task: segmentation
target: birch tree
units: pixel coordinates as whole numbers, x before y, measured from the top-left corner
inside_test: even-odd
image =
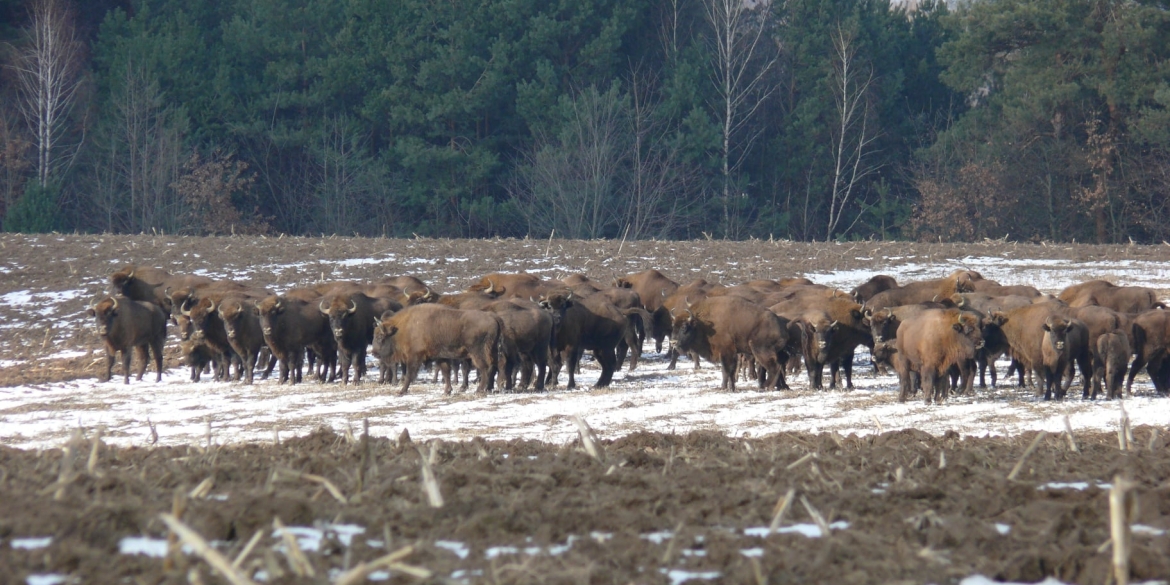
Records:
[[[880,169],[880,165],[867,163],[878,135],[871,118],[870,89],[874,79],[872,68],[866,69],[860,65],[852,35],[838,26],[832,37],[834,65],[832,79],[836,124],[831,134],[834,163],[825,239],[832,239],[838,232],[845,233],[857,222],[856,218],[845,227],[843,221],[847,207],[857,196],[865,180]]]
[[[769,3],[764,0],[704,0],[705,14],[712,31],[712,40],[714,47],[714,79],[717,99],[712,108],[721,130],[720,155],[721,202],[725,237],[735,237],[731,207],[733,183],[741,168],[751,146],[762,130],[748,127],[752,119],[776,88],[767,83],[767,74],[777,62],[779,51],[767,33],[770,19]]]
[[[27,46],[19,51],[14,65],[17,81],[17,105],[28,126],[36,158],[35,167],[36,179],[41,187],[45,187],[73,162],[76,154],[76,147],[70,152],[65,142],[70,114],[75,105],[82,79],[82,43],[77,34],[74,12],[66,0],[34,0],[31,7]]]

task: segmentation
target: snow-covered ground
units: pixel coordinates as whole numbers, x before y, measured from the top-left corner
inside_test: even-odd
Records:
[[[407,428],[414,439],[526,438],[558,443],[571,440],[578,433],[570,417],[583,416],[602,437],[616,437],[640,430],[683,433],[693,430],[719,430],[734,436],[756,436],[783,431],[836,432],[847,435],[911,428],[939,435],[951,429],[965,435],[1012,435],[1027,430],[1061,431],[1066,414],[1074,429],[1116,429],[1124,406],[1133,425],[1164,425],[1170,418],[1170,400],[1154,396],[1149,384],[1135,384],[1135,396],[1123,401],[1088,401],[1042,402],[1029,391],[1012,388],[977,390],[974,397],[955,397],[941,405],[924,405],[920,400],[898,403],[896,377],[874,375],[863,354],[855,371],[853,391],[810,391],[803,375],[791,380],[793,390],[764,393],[741,381],[738,393],[719,390],[719,370],[707,363],[696,373],[685,360],[676,371],[667,371],[665,356],[648,355],[635,371],[618,373],[610,389],[590,389],[600,370],[587,361],[577,390],[554,389],[547,393],[475,395],[474,390],[443,396],[441,384],[416,383],[406,397],[397,397],[397,388],[367,382],[346,386],[308,382],[293,387],[268,381],[249,386],[237,383],[188,383],[185,372],[172,368],[158,384],[149,372],[144,382],[80,380],[43,386],[0,388],[0,441],[12,447],[39,448],[60,445],[78,426],[90,431],[102,426],[107,442],[142,445],[151,440],[153,425],[160,444],[202,444],[209,436],[217,444],[245,441],[272,441],[276,432],[282,437],[304,434],[320,426],[357,432],[368,417],[372,435],[396,436]]]
[[[139,446],[152,440],[152,425],[161,444],[200,444],[211,438],[216,444],[271,440],[306,433],[324,424],[341,432],[360,429],[366,417],[374,434],[396,436],[405,428],[417,439],[522,438],[564,443],[577,435],[571,416],[582,416],[603,436],[614,437],[641,430],[681,433],[698,429],[720,430],[735,436],[791,431],[832,431],[863,434],[911,427],[939,435],[951,429],[965,435],[1012,434],[1035,429],[1061,431],[1066,414],[1074,429],[1115,429],[1121,415],[1122,402],[1079,400],[1079,379],[1066,402],[1047,403],[1020,389],[977,390],[975,396],[953,398],[943,405],[927,406],[918,401],[898,404],[895,377],[874,377],[866,354],[858,354],[853,391],[810,391],[803,372],[788,378],[793,390],[764,393],[743,382],[738,393],[721,392],[717,367],[707,363],[696,373],[685,360],[676,371],[667,371],[665,356],[650,354],[635,372],[620,371],[609,389],[590,389],[599,372],[588,359],[577,390],[558,388],[543,394],[445,395],[428,377],[400,398],[394,388],[367,382],[355,387],[311,382],[289,387],[268,381],[249,386],[236,383],[188,383],[186,370],[172,366],[161,383],[146,381],[122,385],[117,364],[113,382],[87,380],[0,388],[0,443],[25,449],[61,445],[79,426],[89,432],[102,426],[107,442]],[[974,269],[1005,284],[1031,284],[1048,293],[1094,277],[1170,290],[1170,266],[1149,260],[1082,261],[975,256],[940,258],[886,256],[874,260],[872,269],[806,273],[812,280],[848,289],[881,272],[905,281],[933,277],[961,268]],[[0,320],[0,328],[29,328],[51,315],[69,324],[45,333],[46,344],[60,331],[89,326],[75,306],[84,303],[85,291],[73,287],[68,290],[19,290],[0,296],[0,304],[30,306]],[[1156,397],[1143,374],[1124,405],[1133,424],[1165,425],[1170,419],[1170,400]],[[382,254],[346,260],[347,267],[367,268],[389,261]],[[50,358],[80,357],[87,348],[57,345]],[[264,269],[294,277],[304,268],[298,265],[272,265]],[[0,368],[35,366],[22,360],[0,360]],[[201,271],[215,277],[240,277],[230,269]],[[569,272],[580,268],[560,266],[550,257],[550,270]],[[287,288],[290,279],[282,279],[273,289]]]

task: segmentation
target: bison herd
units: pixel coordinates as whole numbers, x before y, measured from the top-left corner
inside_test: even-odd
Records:
[[[852,388],[852,366],[857,347],[866,346],[878,371],[891,367],[898,375],[902,401],[921,391],[926,402],[941,401],[951,392],[972,393],[977,373],[980,387],[997,384],[996,359],[1006,355],[1021,387],[1030,380],[1046,399],[1065,397],[1079,369],[1083,398],[1117,397],[1130,390],[1135,375],[1145,367],[1159,395],[1170,392],[1170,314],[1152,290],[1096,280],[1072,286],[1053,298],[1030,286],[1003,286],[967,269],[937,279],[899,284],[892,276],[875,276],[848,293],[801,278],[755,281],[729,286],[698,280],[681,285],[654,269],[617,278],[607,286],[580,275],[549,281],[530,274],[491,274],[472,283],[466,291],[440,295],[414,276],[390,277],[373,282],[327,282],[279,293],[226,280],[169,274],[161,269],[129,266],[110,275],[113,296],[101,300],[88,311],[108,352],[103,380],[109,380],[116,353],[121,352],[126,383],[130,381],[130,351],[140,354],[139,381],[152,353],[160,380],[167,322],[177,326],[183,358],[196,382],[208,369],[216,379],[253,382],[258,367],[266,378],[278,364],[280,382],[301,383],[305,370],[322,382],[359,383],[365,375],[369,351],[380,364],[380,383],[395,383],[401,373],[400,394],[405,394],[425,363],[442,373],[447,394],[452,391],[452,369],[467,389],[472,367],[477,371],[477,391],[536,389],[558,385],[562,367],[573,389],[581,355],[590,350],[602,370],[595,386],[606,387],[627,358],[635,369],[647,337],[660,353],[668,337],[671,369],[680,355],[707,359],[722,368],[722,388],[735,391],[738,378],[753,380],[763,389],[787,389],[785,378],[804,365],[811,388],[822,389],[825,365],[829,367],[829,386]]]

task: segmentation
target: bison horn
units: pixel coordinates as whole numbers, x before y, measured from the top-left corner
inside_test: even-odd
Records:
[[[662,297],[665,298],[667,298],[667,290],[666,288],[662,288],[660,292]]]
[[[573,293],[574,292],[570,291],[568,296],[566,297],[566,301],[571,301],[573,297]]]
[[[488,289],[484,291],[489,294],[496,292],[495,289],[494,282],[490,279],[488,279],[489,285]]]
[[[173,299],[171,299],[171,287],[167,286],[164,290],[164,296],[168,299],[173,301]]]
[[[351,300],[351,306],[348,310],[348,314],[352,314],[356,312],[357,306],[356,301]]]
[[[118,301],[117,297],[111,297],[112,301],[113,299],[113,305],[111,309],[116,310],[118,306]]]
[[[872,318],[873,314],[873,313],[872,309],[866,309],[863,314],[866,319]]]
[[[686,309],[685,309],[688,314],[688,318],[691,319],[695,319],[695,316],[693,312],[688,308]]]
[[[210,304],[208,311],[209,313],[213,313],[215,312],[217,307],[217,303],[213,300],[212,301],[211,299]]]
[[[319,304],[319,311],[323,313],[328,313],[328,309],[325,306],[324,298]]]
[[[684,299],[685,306],[689,309],[689,308],[692,304],[689,300],[689,296],[685,296]]]
[[[830,325],[830,328],[835,328],[839,325],[839,321],[834,320]]]
[[[180,313],[184,316],[190,317],[190,297],[186,298],[180,306]]]
[[[136,267],[133,267],[127,276],[127,280],[135,278],[134,277],[134,275],[136,271]]]
[[[274,308],[279,309],[283,307],[283,298],[279,297],[278,297],[276,302],[274,306]]]

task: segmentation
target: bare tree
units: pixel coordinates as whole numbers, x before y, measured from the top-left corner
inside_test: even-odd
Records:
[[[32,0],[27,46],[18,52],[13,67],[17,74],[18,107],[29,127],[36,156],[35,171],[37,180],[41,186],[47,185],[76,159],[76,150],[63,152],[69,116],[74,106],[82,80],[82,56],[83,44],[77,35],[74,12],[66,0]]]
[[[508,187],[513,199],[528,221],[530,230],[540,235],[554,230],[565,237],[593,239],[606,236],[615,224],[615,194],[624,186],[623,165],[628,156],[629,136],[626,105],[615,87],[604,93],[591,86],[573,99],[559,137],[540,137],[535,147],[518,169],[517,179]]]
[[[769,28],[771,12],[767,0],[704,0],[705,14],[713,32],[714,54],[714,81],[718,100],[712,107],[721,128],[721,198],[725,237],[731,236],[734,230],[731,213],[732,184],[753,143],[763,130],[757,129],[749,131],[749,123],[776,87],[767,83],[767,75],[778,60],[779,51],[766,34]]]
[[[634,69],[629,77],[630,97],[630,123],[633,143],[630,148],[629,160],[630,176],[625,198],[626,211],[624,224],[628,231],[628,237],[635,240],[650,237],[668,237],[673,234],[683,214],[693,206],[697,197],[691,192],[698,181],[697,171],[684,163],[678,145],[669,139],[666,125],[654,116],[659,102],[652,90],[656,80],[643,76],[641,69]]]
[[[182,196],[173,188],[189,155],[184,145],[185,120],[165,103],[158,85],[144,69],[129,60],[117,78],[110,98],[109,109],[95,133],[90,177],[92,184],[83,197],[90,211],[89,225],[108,231],[134,233],[156,229],[174,233],[181,229],[186,206]]]
[[[838,118],[837,123],[831,134],[834,164],[828,219],[826,229],[826,240],[832,239],[837,234],[849,203],[857,194],[865,180],[881,168],[880,164],[869,164],[867,157],[872,154],[873,146],[879,135],[871,126],[870,99],[870,88],[874,79],[872,68],[866,71],[859,64],[852,34],[838,27],[832,35],[834,67],[832,78],[835,109]],[[856,216],[853,223],[841,230],[842,234],[848,232],[856,222]]]

